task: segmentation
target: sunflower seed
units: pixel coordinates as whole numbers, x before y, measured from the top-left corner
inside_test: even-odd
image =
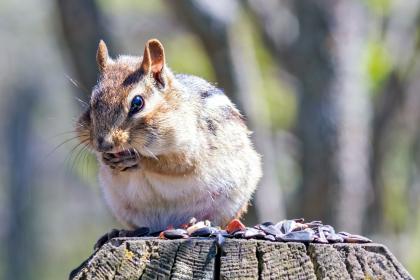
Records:
[[[171,230],[166,230],[163,232],[163,236],[168,239],[175,239],[188,238],[188,235],[186,230],[182,229],[169,229]]]

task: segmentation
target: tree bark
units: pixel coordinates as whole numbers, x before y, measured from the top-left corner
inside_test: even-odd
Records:
[[[214,239],[205,238],[181,240],[162,240],[150,239],[114,239],[96,252],[70,275],[70,279],[188,279],[347,279],[413,279],[409,274],[383,245],[373,244],[310,244],[306,246],[302,243],[287,243],[251,240],[242,240],[228,239],[222,246],[223,250],[218,248]]]

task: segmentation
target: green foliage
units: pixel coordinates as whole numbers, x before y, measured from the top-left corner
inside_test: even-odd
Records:
[[[73,161],[75,162],[70,164],[74,165],[74,171],[78,176],[78,177],[82,179],[83,183],[91,187],[97,186],[97,181],[96,179],[98,171],[98,165],[96,160],[96,156],[92,154],[88,151],[83,151],[78,155],[73,156],[69,162]]]
[[[215,77],[209,58],[205,54],[197,39],[188,33],[181,33],[180,35],[173,38],[165,44],[165,48],[168,64],[175,73],[183,73],[196,75],[210,81],[215,81]]]
[[[278,76],[279,74],[273,69],[267,69],[264,74],[264,90],[262,94],[266,100],[269,109],[270,115],[270,119],[274,128],[286,129],[290,129],[293,125],[295,120],[297,107],[296,101],[296,96],[286,87],[279,81]]]
[[[394,233],[400,233],[407,230],[411,214],[408,211],[408,207],[406,193],[407,195],[408,178],[407,173],[409,169],[410,159],[409,150],[407,149],[408,141],[407,137],[400,135],[398,136],[400,137],[392,139],[392,148],[388,151],[387,156],[384,161],[385,165],[382,172],[385,184],[384,187],[384,209],[388,230],[390,230]]]
[[[411,274],[414,278],[415,279],[419,279],[420,277],[420,268],[419,264],[420,256],[420,250],[416,249],[420,247],[420,223],[416,222],[418,223],[413,222],[412,225],[412,229],[409,231],[412,232],[409,237],[410,241],[409,240],[410,244],[409,247],[410,249],[407,255],[408,263],[407,268]],[[416,214],[412,213],[416,217],[420,217],[420,210],[418,210]]]
[[[384,80],[386,79],[392,68],[391,56],[390,55],[381,41],[377,40],[371,40],[367,45],[365,57],[365,66],[366,72],[372,93],[377,93],[378,91],[383,85]]]
[[[265,100],[268,107],[270,121],[273,128],[288,129],[292,127],[296,116],[297,104],[296,96],[295,96],[290,88],[284,82],[281,78],[279,69],[277,63],[267,49],[263,41],[261,34],[250,23],[249,17],[244,19],[244,24],[248,25],[248,31],[252,36],[253,44],[255,48],[255,53],[260,69],[262,81],[261,82],[262,88],[259,93],[261,98]]]
[[[393,0],[366,0],[365,2],[368,7],[369,7],[371,11],[378,15],[384,15],[388,14],[389,11]]]
[[[150,13],[162,10],[165,6],[162,0],[157,0],[153,1],[137,0],[122,0],[118,1],[110,0],[97,0],[96,2],[100,5],[103,10],[107,11],[111,11],[114,13],[118,11],[136,10],[140,10],[146,13]]]

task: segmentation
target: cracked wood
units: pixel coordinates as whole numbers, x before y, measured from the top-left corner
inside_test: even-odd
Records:
[[[118,238],[110,241],[72,272],[69,279],[413,279],[405,269],[383,245],[373,244],[319,244],[287,243],[252,240],[227,239],[223,246],[223,251],[218,250],[214,239],[206,238],[192,238],[180,240],[164,240],[153,238]]]

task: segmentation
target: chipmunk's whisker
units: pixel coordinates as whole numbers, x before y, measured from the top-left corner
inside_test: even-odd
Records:
[[[156,160],[159,160],[159,158],[150,150],[145,146],[143,144],[143,147],[141,148],[143,148],[148,152],[150,156]],[[141,144],[133,139],[132,141],[134,144],[141,145]],[[137,151],[136,151],[139,156],[140,156],[140,153]]]
[[[57,145],[48,153],[47,154],[45,157],[46,160],[49,156],[50,156],[61,147],[65,144],[76,139],[81,138],[78,136],[75,136],[65,140]],[[79,136],[84,136],[85,135],[81,135]]]
[[[136,157],[140,157],[140,155],[136,149],[132,147],[131,148],[127,148],[123,145],[125,144],[122,144],[123,152],[128,152],[131,157],[133,154],[133,152]]]
[[[82,155],[84,150],[85,150],[88,145],[87,143],[80,142],[83,144],[84,144],[79,150],[73,160],[70,171],[73,172],[74,172],[74,170],[77,163],[78,165],[79,159],[80,161],[80,156]]]
[[[65,157],[64,161],[64,165],[67,167],[66,170],[69,173],[71,173],[71,169],[70,171],[69,167],[72,161],[72,156],[73,158],[74,153],[83,143],[84,142],[80,142],[74,146],[69,152],[67,156]]]
[[[55,138],[59,136],[70,134],[74,134],[78,132],[74,130],[71,131],[65,131],[51,136],[51,138]]]
[[[134,154],[134,156],[139,157],[140,157],[140,156],[138,152],[135,148],[131,147],[129,150],[130,155],[132,155],[133,152]]]
[[[82,168],[82,174],[85,176],[87,176],[88,172],[87,171],[88,166],[86,164],[86,158],[89,153],[87,152],[87,148],[88,144],[86,142],[81,149],[81,155],[79,159],[77,160],[76,164],[81,166]]]
[[[133,148],[133,150],[136,156],[140,158],[141,156],[137,150],[138,149]]]
[[[84,86],[79,82],[75,79],[71,78],[68,74],[64,74],[65,76],[71,83],[72,84],[77,88],[81,89],[83,91],[88,94],[90,94],[90,93],[85,86]],[[84,103],[86,103],[85,101]]]
[[[85,145],[83,148],[83,153],[82,164],[84,164],[84,170],[83,168],[86,178],[89,174],[89,166],[90,168],[89,161],[91,156],[88,150],[88,145]]]
[[[145,146],[143,147],[155,160],[159,160],[157,156],[151,151],[146,147]]]
[[[79,124],[78,121],[79,123],[79,118],[77,116],[73,116],[75,117],[72,117],[72,122],[77,125]]]
[[[76,101],[77,101],[85,108],[89,107],[89,104],[86,102],[77,97],[75,97]]]
[[[81,145],[87,146],[89,144],[89,140],[87,139],[83,139],[77,144],[69,151],[69,155],[70,155]],[[67,159],[66,157],[65,161]]]
[[[75,125],[78,127],[82,128],[85,127],[83,124],[78,122],[78,120],[72,120],[75,121]]]
[[[131,154],[130,150],[125,147],[124,144],[121,144],[122,150],[123,153],[128,152],[128,154],[130,154],[131,156]]]

